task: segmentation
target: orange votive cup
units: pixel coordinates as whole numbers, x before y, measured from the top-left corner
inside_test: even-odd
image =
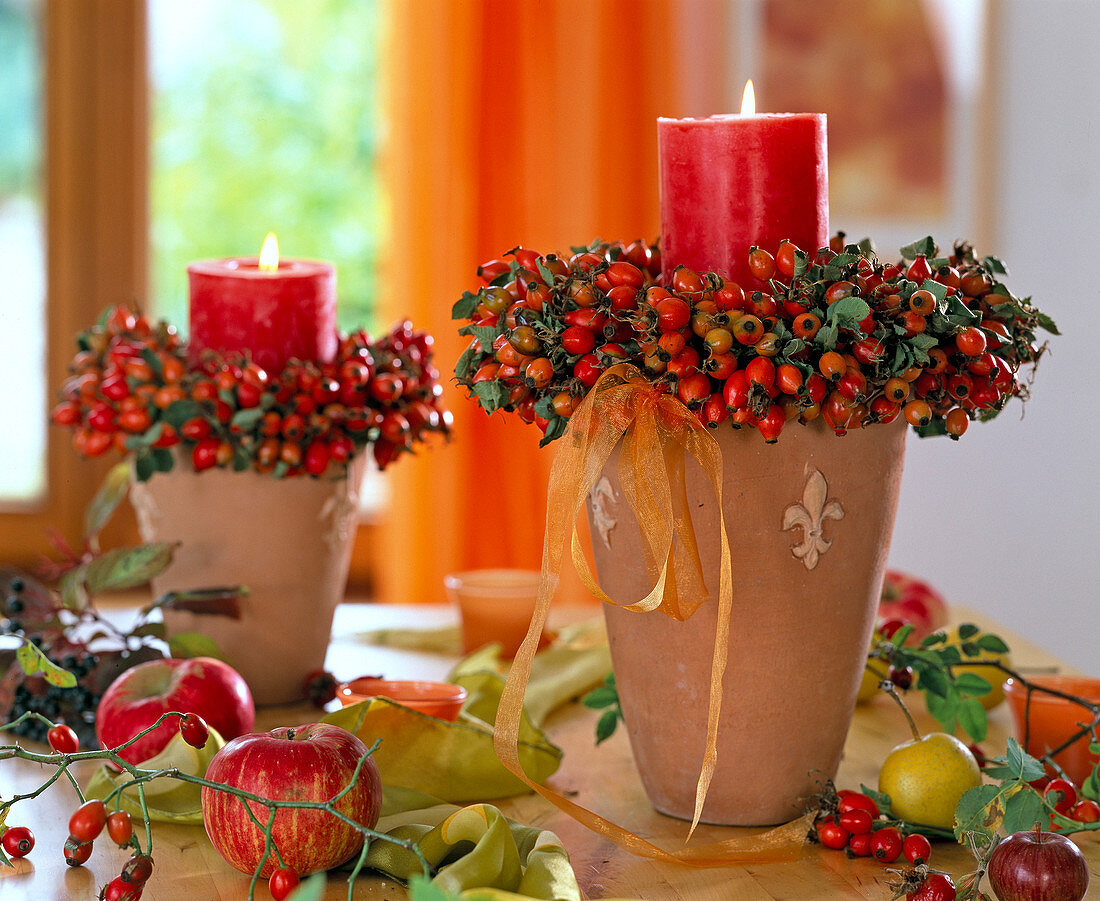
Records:
[[[337,693],[342,705],[347,706],[373,697],[383,697],[426,715],[453,722],[457,719],[467,695],[466,689],[455,684],[416,680],[388,680],[369,677],[363,677],[340,685]]]
[[[459,608],[464,652],[469,653],[491,642],[500,642],[505,657],[514,657],[526,636],[537,598],[540,579],[539,571],[511,569],[485,569],[447,575],[444,581],[449,597]]]
[[[1093,719],[1088,710],[1068,700],[1039,691],[1033,691],[1028,701],[1026,687],[1013,679],[1009,679],[1003,684],[1014,722],[1017,738],[1031,756],[1038,757],[1062,744]],[[1080,697],[1092,703],[1100,704],[1100,679],[1068,675],[1035,675],[1027,678],[1030,683]],[[1086,735],[1052,758],[1079,787],[1088,777],[1099,758],[1089,752],[1090,737]],[[1025,740],[1025,708],[1028,712],[1027,736]]]

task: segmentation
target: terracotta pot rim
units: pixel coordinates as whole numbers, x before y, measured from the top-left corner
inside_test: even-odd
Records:
[[[514,598],[517,594],[526,590],[537,592],[542,573],[535,570],[499,568],[472,570],[448,574],[444,578],[444,586],[451,591],[471,591],[480,596],[503,597]]]

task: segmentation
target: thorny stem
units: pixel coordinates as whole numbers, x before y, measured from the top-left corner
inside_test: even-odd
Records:
[[[890,695],[890,696],[898,705],[902,711],[908,723],[912,733],[914,741],[919,741],[922,736],[912,716],[903,700],[898,693],[897,689],[893,682],[887,679],[880,682],[880,688]]]
[[[360,760],[349,783],[327,802],[274,800],[234,787],[182,772],[175,768],[145,770],[120,757],[118,753],[155,729],[171,717],[182,719],[183,713],[169,712],[164,714],[153,724],[126,742],[114,748],[65,754],[54,752],[43,754],[30,751],[18,745],[0,746],[0,761],[16,758],[57,767],[55,771],[33,792],[16,795],[0,804],[0,817],[18,801],[37,798],[64,774],[74,786],[83,804],[85,798],[69,769],[75,763],[87,760],[106,760],[131,777],[129,781],[110,791],[107,800],[136,785],[146,833],[146,855],[152,855],[151,821],[145,794],[145,784],[157,778],[170,778],[233,795],[239,799],[253,821],[265,836],[265,853],[253,874],[247,898],[252,901],[260,871],[273,850],[282,867],[282,857],[272,837],[275,816],[279,809],[310,809],[324,811],[354,828],[364,836],[364,846],[356,865],[349,877],[349,901],[352,896],[354,881],[364,865],[371,840],[380,839],[405,849],[416,857],[425,876],[431,876],[432,869],[418,844],[412,840],[398,839],[364,826],[334,807],[356,784],[366,760],[381,744],[377,740]],[[268,808],[269,816],[266,826],[260,823],[250,808],[249,800]],[[0,727],[0,731],[11,728],[24,719],[32,717],[54,724],[37,713],[27,713],[12,722]]]

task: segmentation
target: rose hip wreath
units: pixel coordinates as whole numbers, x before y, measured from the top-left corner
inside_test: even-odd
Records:
[[[99,323],[77,337],[78,349],[51,419],[73,430],[74,447],[85,457],[98,457],[111,449],[133,455],[139,480],[173,469],[176,447],[185,451],[196,471],[219,467],[270,473],[278,477],[340,473],[359,450],[369,444],[380,469],[432,432],[449,434],[453,416],[442,405],[438,372],[431,363],[432,337],[403,321],[380,339],[372,340],[362,331],[340,336],[335,361],[324,364],[291,360],[281,373],[267,373],[244,355],[207,353],[197,368],[188,367],[186,346],[173,327],[162,321],[155,324],[120,305],[107,311]]]
[[[998,281],[1007,270],[997,257],[976,257],[969,243],[957,243],[950,255],[940,257],[930,236],[902,249],[900,262],[881,264],[868,242],[844,245],[842,232],[811,255],[786,240],[773,250],[751,247],[748,263],[757,283],[741,286],[719,275],[677,267],[668,283],[662,283],[659,250],[642,242],[590,245],[566,258],[519,248],[478,268],[485,285],[476,293],[466,292],[451,310],[455,320],[473,320],[459,331],[474,338],[456,365],[456,376],[486,411],[511,410],[543,431],[542,445],[560,436],[571,413],[604,370],[623,361],[635,364],[658,389],[676,395],[711,429],[727,422],[757,429],[767,442],[775,442],[787,422],[821,419],[837,434],[903,416],[921,435],[942,434],[958,439],[973,419],[993,419],[1013,395],[1027,396],[1018,372],[1022,364],[1036,364],[1046,346],[1036,344],[1036,328],[1058,334],[1053,321]]]

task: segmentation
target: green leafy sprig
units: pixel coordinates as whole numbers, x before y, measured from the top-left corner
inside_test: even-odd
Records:
[[[596,729],[596,746],[612,736],[623,718],[619,695],[616,687],[614,673],[610,673],[604,680],[604,684],[594,689],[582,698],[582,704],[590,709],[604,711],[597,720]]]
[[[980,700],[993,690],[992,683],[975,673],[967,671],[955,672],[959,666],[1000,665],[1000,661],[984,655],[1008,653],[1009,649],[1003,639],[993,633],[983,633],[976,625],[965,623],[958,627],[959,643],[949,643],[947,634],[941,631],[928,635],[915,646],[906,644],[913,631],[912,625],[905,625],[889,638],[876,637],[869,654],[869,660],[881,660],[889,666],[912,669],[915,679],[915,688],[924,694],[929,712],[949,734],[958,726],[976,742],[985,741],[988,727],[987,713]]]

